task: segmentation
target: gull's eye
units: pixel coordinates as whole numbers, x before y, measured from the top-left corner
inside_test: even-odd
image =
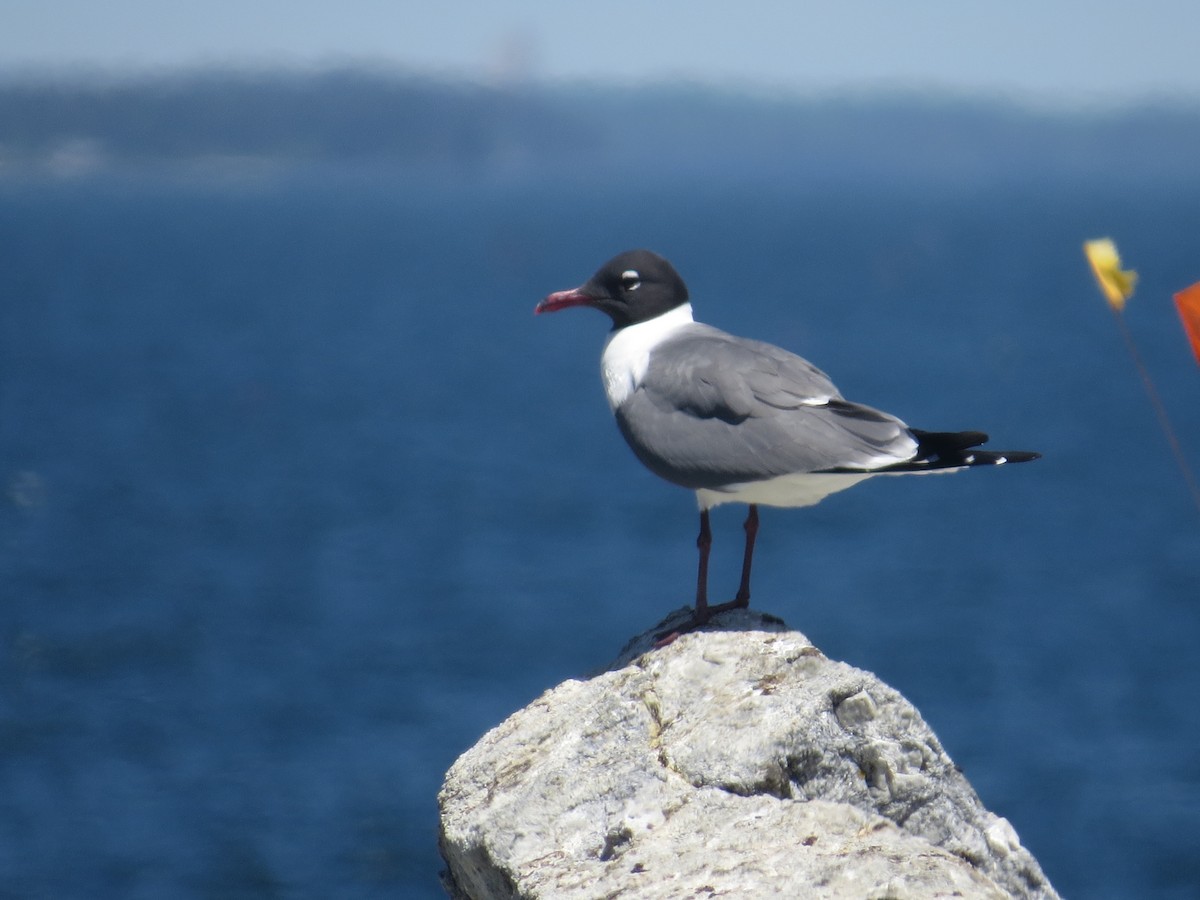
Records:
[[[621,274],[620,279],[622,288],[626,291],[633,291],[640,287],[641,281],[639,273],[635,270],[626,270]]]

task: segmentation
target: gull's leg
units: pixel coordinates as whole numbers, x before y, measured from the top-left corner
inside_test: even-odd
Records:
[[[759,523],[757,504],[750,504],[748,514],[744,524],[746,538],[741,579],[739,588],[733,604],[734,608],[743,608],[748,607],[750,598],[750,581],[754,547]]]
[[[708,509],[703,509],[700,513],[700,530],[697,540],[699,555],[695,610],[695,624],[702,624],[707,621],[709,614],[707,599],[707,580],[709,553],[712,541]]]
[[[710,607],[707,601],[707,581],[709,556],[712,540],[709,512],[706,508],[700,511],[700,531],[696,542],[699,554],[695,608],[689,621],[672,630],[656,635],[655,647],[660,648],[669,645],[682,635],[707,624],[713,613],[723,611],[732,607],[734,603],[725,603]]]

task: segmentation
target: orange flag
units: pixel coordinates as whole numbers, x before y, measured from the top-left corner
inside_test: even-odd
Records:
[[[1174,299],[1185,330],[1187,334],[1198,363],[1200,363],[1200,282],[1198,282],[1174,295]]]

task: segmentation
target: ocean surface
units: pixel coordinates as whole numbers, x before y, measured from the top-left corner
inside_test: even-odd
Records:
[[[1194,467],[1200,464],[1200,379],[1169,297],[1200,277],[1200,186],[1063,184],[915,187],[654,183],[427,182],[316,171],[275,178],[196,181],[88,176],[0,182],[0,897],[439,897],[436,794],[447,767],[487,730],[552,686],[606,664],[627,639],[692,599],[696,524],[693,497],[647,474],[624,446],[607,411],[596,368],[607,320],[584,309],[534,319],[533,305],[549,291],[577,285],[614,252],[645,245],[668,255],[688,282],[700,319],[797,350],[829,372],[847,396],[896,413],[918,428],[989,430],[994,448],[1041,450],[1041,462],[940,478],[875,480],[808,510],[763,510],[753,603],[805,633],[829,655],[877,673],[916,704],[991,810],[1007,817],[1065,897],[1192,898],[1200,895],[1200,521],[1112,316],[1089,278],[1080,242],[1111,234],[1142,279],[1125,316]],[[740,562],[740,510],[714,513],[713,595],[733,594]]]

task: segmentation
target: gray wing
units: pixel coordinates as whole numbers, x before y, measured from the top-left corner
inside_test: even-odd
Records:
[[[694,490],[757,481],[787,474],[842,470],[870,470],[911,459],[917,446],[904,423],[890,415],[844,400],[826,374],[801,358],[770,344],[736,338],[711,327],[697,325],[656,347],[641,384],[615,413],[620,430],[640,460],[659,476]]]

